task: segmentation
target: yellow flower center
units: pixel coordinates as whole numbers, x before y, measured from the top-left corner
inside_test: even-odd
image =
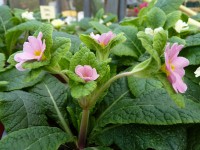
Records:
[[[35,56],[40,56],[41,55],[41,51],[39,50],[35,50],[34,53]],[[41,60],[45,60],[46,58],[43,54]]]
[[[37,50],[35,50],[34,53],[35,56],[40,56],[41,55],[41,51]]]
[[[166,64],[162,65],[161,70],[165,73],[166,73],[167,76],[171,75],[170,74],[170,72],[166,69],[166,65],[164,65]],[[173,72],[175,70],[175,66],[173,64],[169,63],[170,66]]]

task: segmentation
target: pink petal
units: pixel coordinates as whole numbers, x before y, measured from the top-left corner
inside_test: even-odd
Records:
[[[99,34],[94,35],[93,31],[91,34],[90,32],[90,36],[97,41],[98,41],[98,40],[100,36]]]
[[[83,66],[79,65],[77,67],[76,65],[75,72],[76,74],[82,78],[82,76],[83,78],[82,73],[84,70]]]
[[[177,68],[173,71],[180,76],[182,78],[185,74],[185,70],[182,68]]]
[[[185,93],[185,92],[187,89],[187,85],[185,84],[180,76],[176,75],[176,82],[173,84],[172,85],[174,89],[177,93],[180,92],[181,93]]]
[[[24,61],[22,61],[18,63],[14,66],[20,71],[24,71],[27,70],[22,68],[22,63],[23,65]]]
[[[172,60],[175,59],[178,55],[180,51],[181,51],[184,46],[183,45],[179,45],[176,43],[174,43],[171,48],[169,56],[170,60],[174,61]]]
[[[23,45],[23,52],[32,53],[33,55],[35,50],[34,49],[29,42],[25,42]]]
[[[170,75],[167,77],[171,84],[172,84],[176,82],[176,76],[174,72],[170,72]]]
[[[29,36],[28,39],[31,46],[31,48],[32,46],[34,50],[40,50],[41,49],[40,44],[41,43],[39,43],[37,38],[33,36]]]
[[[84,76],[91,77],[92,75],[92,67],[88,65],[84,65],[83,68],[84,66],[84,73],[83,71]]]
[[[14,56],[14,60],[18,62],[30,60],[35,59],[35,56],[33,54],[25,52],[21,52],[23,53],[18,53]]]
[[[189,65],[189,60],[183,57],[177,57],[176,59],[175,57],[171,63],[176,67],[174,68],[183,68]]]
[[[99,74],[97,74],[97,72],[95,68],[93,68],[92,73],[92,80],[96,80],[99,76]]]

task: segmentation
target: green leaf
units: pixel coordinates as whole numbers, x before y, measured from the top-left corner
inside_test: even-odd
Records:
[[[111,52],[114,54],[118,56],[132,56],[136,58],[143,52],[146,50],[142,47],[141,41],[137,38],[137,34],[138,32],[137,28],[131,26],[127,26],[123,27],[124,26],[120,26],[114,30],[115,33],[119,33],[123,32],[125,37],[126,37],[127,40],[123,43],[119,44],[113,48],[112,48]]]
[[[153,8],[148,12],[147,17],[147,26],[154,29],[154,28],[163,27],[165,23],[166,19],[166,16],[164,12],[160,9],[156,7]]]
[[[69,137],[66,133],[59,129],[54,127],[39,126],[37,127],[32,127],[27,129],[23,129],[12,133],[7,136],[0,141],[0,149],[5,149],[9,150],[13,149],[24,150],[57,150],[61,144],[66,143],[64,142],[69,142],[73,141],[73,139]]]
[[[172,36],[172,37],[168,39],[168,42],[172,43],[176,43],[184,45],[186,44],[185,40],[180,38],[176,36]]]
[[[164,26],[164,30],[165,28],[166,30],[170,28],[175,26],[175,24],[181,17],[182,13],[179,11],[175,11],[173,12],[172,12],[168,14],[167,13],[167,18]]]
[[[34,31],[38,29],[41,25],[41,22],[35,21],[30,21],[22,23],[21,24],[16,26],[12,28],[7,31],[5,36],[6,40],[7,52],[8,50],[7,54],[10,55],[13,53],[12,51],[14,47],[16,44],[17,40],[22,33],[26,31]]]
[[[200,49],[199,51],[200,47],[199,46],[196,46],[192,47],[187,47],[182,50],[180,54],[182,56],[188,59],[191,66],[192,65],[199,65],[200,63]]]
[[[103,17],[104,13],[104,9],[102,8],[98,10],[95,16],[95,18],[100,19]]]
[[[30,93],[34,94],[40,102],[45,109],[47,113],[47,115],[51,118],[56,118],[56,121],[58,121],[58,115],[56,110],[56,106],[58,108],[64,117],[66,117],[66,111],[67,93],[67,86],[54,77],[50,75],[46,75],[44,79],[38,84],[34,86],[34,87],[30,89]],[[53,95],[53,100],[52,98]]]
[[[7,132],[11,132],[16,131],[20,129],[27,128],[33,126],[37,126],[48,125],[47,120],[47,119],[39,101],[35,95],[25,92],[21,91],[17,90],[19,91],[15,91],[4,93],[0,93],[0,119],[2,123],[3,123],[5,127]]]
[[[132,77],[128,77],[128,83],[130,90],[134,96],[138,97],[147,91],[151,91],[162,88],[163,87],[162,83],[154,78],[140,78]]]
[[[198,125],[191,127],[188,132],[188,145],[187,149],[198,150],[200,149],[200,140],[199,142],[200,134],[200,129],[199,125]]]
[[[100,50],[103,48],[96,42],[97,41],[93,39],[93,38],[88,35],[81,34],[80,36],[80,40],[90,49],[95,50]]]
[[[6,91],[10,91],[13,90],[20,89],[32,86],[36,84],[37,83],[42,80],[45,74],[44,72],[41,72],[39,76],[38,74],[38,77],[33,80],[27,80],[28,77],[30,77],[30,73],[32,72],[28,71],[19,71],[14,68],[10,69],[5,71],[6,72],[1,72],[0,75],[0,81],[6,81],[10,84],[8,84],[0,90]]]
[[[153,47],[153,45],[155,41],[152,41],[152,38],[148,35],[143,32],[143,31],[139,31],[137,35],[138,37],[141,41],[143,46],[152,57],[157,61],[158,65],[160,65],[160,61],[159,54]],[[158,39],[156,39],[156,43],[157,42],[160,40]],[[160,39],[161,42],[162,39]]]
[[[121,87],[124,82],[120,82],[118,81],[113,84],[110,88],[107,95],[105,96],[100,105],[102,105],[111,99],[111,102],[103,108],[102,107],[98,108],[102,113],[97,113],[100,114],[96,121],[95,125],[93,129],[92,134],[97,131],[101,131],[101,129],[107,125],[116,124],[126,124],[135,123],[139,124],[158,125],[168,125],[179,124],[200,123],[200,104],[193,101],[189,99],[184,99],[185,103],[185,107],[183,108],[178,107],[174,102],[165,89],[161,88],[156,89],[151,91],[146,91],[136,98],[128,97],[127,98],[126,93],[130,91],[124,92]],[[117,98],[115,98],[115,95],[121,95]],[[111,96],[114,97],[112,101]]]
[[[109,32],[111,30],[106,26],[105,25],[98,23],[100,22],[91,21],[90,23],[96,30],[102,34],[103,33]]]
[[[192,35],[191,35],[186,38],[186,47],[195,46],[200,46],[200,33]]]
[[[133,68],[132,72],[134,72],[133,76],[142,78],[143,76],[143,78],[150,77],[156,73],[157,73],[157,72],[159,69],[157,62],[152,57],[138,64]]]
[[[95,54],[92,52],[90,52],[90,50],[88,48],[84,47],[80,49],[81,50],[76,53],[75,54],[72,58],[70,64],[70,68],[69,70],[73,72],[74,72],[77,65],[89,65],[93,68],[97,68],[97,63],[98,65]]]
[[[170,150],[174,149],[179,150],[185,150],[187,146],[187,132],[185,128],[178,126],[154,126],[136,125],[130,124],[132,125],[114,126],[110,127],[103,130],[95,136],[94,135],[93,140],[97,145],[106,146],[117,145],[118,148],[122,150],[134,150],[132,149],[143,150],[151,149],[160,150]]]
[[[5,70],[5,69],[4,66],[5,68],[5,63],[6,59],[4,54],[2,53],[0,53],[0,72]]]
[[[7,5],[3,5],[1,6],[0,7],[0,16],[3,21],[5,21],[9,20],[12,16],[11,10]]]
[[[70,51],[73,53],[77,52],[79,49],[81,42],[78,36],[65,33],[66,32],[60,32],[54,31],[53,34],[53,39],[55,39],[57,37],[62,37],[69,38],[71,40],[71,44]]]
[[[158,53],[159,56],[163,55],[165,49],[164,49],[166,45],[168,37],[167,31],[163,31],[165,30],[161,31],[155,34],[153,40],[153,49],[155,49]]]
[[[70,48],[71,44],[71,40],[67,38],[62,37],[59,37],[55,38],[55,40],[53,44],[52,49],[55,52],[52,54],[51,63],[50,65],[53,66],[57,64],[61,59],[62,57],[66,57],[67,53]]]
[[[156,2],[155,6],[160,8],[161,9],[167,14],[168,14],[179,9],[179,6],[184,3],[184,0],[157,0],[157,4]]]
[[[76,98],[77,99],[87,96],[93,91],[94,91],[97,85],[95,81],[89,81],[91,82],[83,83],[71,83],[71,91],[72,97]]]

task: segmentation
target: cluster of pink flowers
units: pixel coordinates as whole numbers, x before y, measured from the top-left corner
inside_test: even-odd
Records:
[[[37,38],[33,36],[29,36],[28,39],[29,42],[25,42],[23,46],[23,52],[19,53],[18,53],[14,56],[14,60],[17,62],[16,67],[19,71],[23,71],[25,70],[22,66],[23,63],[31,60],[35,60],[39,61],[45,58],[43,54],[46,48],[45,40],[44,39],[42,43],[42,36],[43,36],[42,32],[40,32],[37,37]]]
[[[184,93],[187,89],[187,85],[184,83],[182,79],[185,74],[184,66],[185,67],[189,65],[189,60],[183,57],[178,57],[179,52],[181,51],[184,46],[183,45],[179,45],[176,43],[174,43],[170,48],[170,43],[168,43],[165,50],[164,54],[165,58],[165,62],[164,71],[166,72],[168,80],[169,80],[173,87],[176,92]]]
[[[116,36],[113,32],[109,31],[109,32],[101,34],[101,35],[98,34],[94,35],[93,31],[90,35],[91,37],[97,41],[100,45],[104,47],[105,46]]]

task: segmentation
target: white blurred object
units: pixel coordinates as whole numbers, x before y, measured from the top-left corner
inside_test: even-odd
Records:
[[[63,21],[67,23],[67,24],[71,24],[72,22],[76,22],[76,17],[69,16]]]
[[[34,20],[35,19],[33,15],[33,12],[29,12],[28,11],[24,12],[21,14],[22,18],[29,20]]]
[[[4,4],[4,0],[0,0],[0,5],[3,5]]]
[[[81,11],[79,12],[78,13],[78,21],[82,20],[84,17],[84,13],[85,12]]]
[[[178,20],[175,25],[174,29],[179,33],[184,30],[187,30],[189,27],[187,23],[182,21],[183,20]]]
[[[154,30],[150,28],[145,28],[145,33],[150,35],[153,36],[159,32],[163,30],[163,28],[161,27],[157,27],[159,28],[155,28]]]
[[[51,21],[51,23],[55,28],[59,28],[65,24],[65,22],[60,19],[53,19],[55,20]]]

